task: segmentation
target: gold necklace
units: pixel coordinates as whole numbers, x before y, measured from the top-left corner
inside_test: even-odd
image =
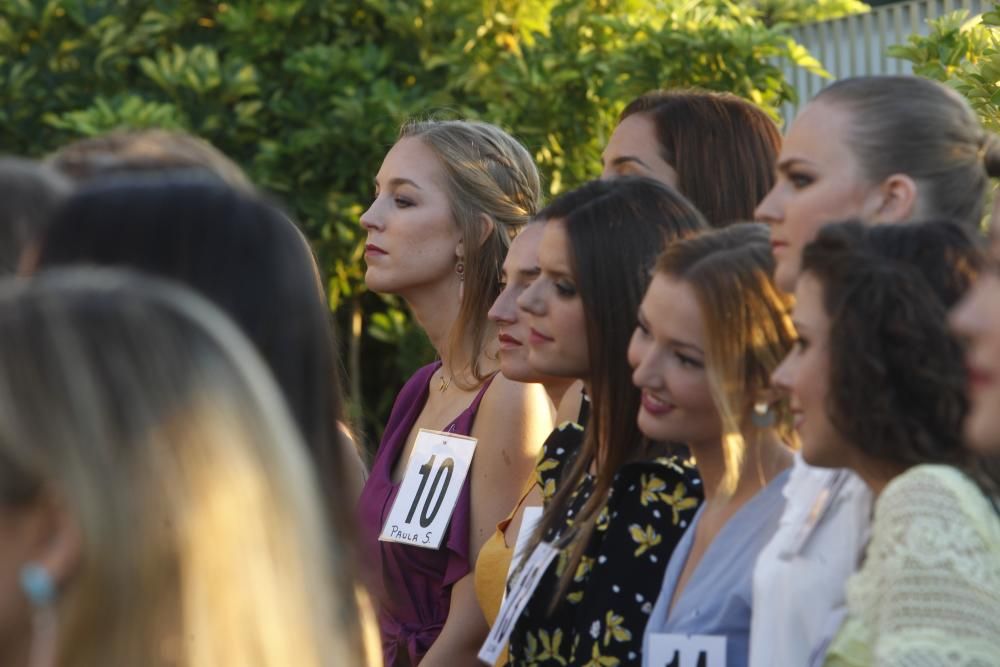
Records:
[[[449,387],[452,379],[451,377],[447,378],[446,379],[442,368],[441,373],[439,380],[440,384],[439,383],[438,391],[442,393],[446,391]]]

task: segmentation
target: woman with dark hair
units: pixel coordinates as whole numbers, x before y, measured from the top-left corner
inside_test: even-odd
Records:
[[[991,664],[1000,652],[1000,511],[996,495],[996,481],[962,445],[961,427],[967,408],[961,350],[946,328],[947,285],[965,285],[970,275],[960,247],[948,242],[943,223],[915,226],[907,230],[924,237],[919,245],[923,264],[883,255],[873,240],[879,233],[855,222],[828,226],[804,249],[793,317],[800,340],[773,376],[776,384],[791,393],[791,403],[807,463],[827,468],[848,468],[860,477],[876,499],[870,539],[862,567],[847,583],[847,617],[830,644],[824,664],[842,666],[885,664]],[[937,235],[936,246],[925,242]]]
[[[603,178],[626,175],[651,177],[674,187],[695,205],[712,227],[719,227],[752,219],[754,210],[773,185],[775,177],[775,164],[781,145],[781,135],[773,120],[759,107],[735,95],[697,90],[666,90],[646,93],[627,105],[603,153]]]
[[[223,309],[255,345],[279,384],[316,464],[319,481],[328,496],[332,520],[344,531],[354,524],[349,508],[360,491],[364,471],[354,445],[341,431],[343,411],[338,360],[333,330],[315,261],[305,237],[279,208],[259,197],[181,173],[150,178],[122,178],[88,187],[71,197],[56,214],[39,250],[36,269],[75,264],[129,267],[184,283]]]
[[[968,371],[970,409],[964,424],[964,431],[967,444],[977,451],[991,454],[996,458],[1000,453],[1000,355],[1000,230],[998,216],[1000,212],[1000,197],[995,197],[991,234],[992,240],[989,259],[985,263],[984,269],[962,302],[955,307],[950,316],[952,328],[965,342],[965,360]]]
[[[526,554],[551,554],[551,558],[510,636],[510,663],[516,665],[578,665],[597,658],[635,664],[641,648],[642,632],[652,606],[649,583],[661,579],[666,562],[698,504],[701,496],[698,478],[685,455],[668,455],[666,448],[646,441],[635,422],[641,396],[631,382],[625,355],[654,258],[669,241],[696,233],[707,226],[692,205],[671,188],[646,178],[624,178],[593,182],[559,197],[538,215],[547,221],[539,249],[540,274],[517,300],[529,329],[529,364],[541,373],[583,380],[591,412],[581,447],[571,450],[550,442],[541,456],[539,469],[541,480],[555,479],[554,491]]]
[[[988,176],[1000,172],[1000,156],[995,138],[984,130],[966,101],[951,89],[927,79],[911,76],[872,76],[843,79],[826,88],[803,108],[787,131],[778,161],[776,184],[756,209],[756,219],[771,225],[771,244],[776,263],[775,282],[788,293],[795,288],[803,248],[828,223],[853,217],[867,224],[892,225],[907,221],[952,220],[972,229],[980,225]],[[820,659],[844,612],[843,583],[859,562],[867,536],[872,499],[867,486],[850,471],[810,468],[798,456],[785,492],[788,502],[777,533],[758,559],[755,581],[755,627],[751,667],[810,664]],[[764,619],[789,618],[787,627]]]

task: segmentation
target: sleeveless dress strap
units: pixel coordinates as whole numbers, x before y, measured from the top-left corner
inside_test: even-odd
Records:
[[[456,417],[448,426],[445,430],[449,432],[465,435],[471,434],[472,426],[478,411],[480,405],[486,392],[495,378],[497,374],[496,372],[485,380],[478,393],[465,410]]]

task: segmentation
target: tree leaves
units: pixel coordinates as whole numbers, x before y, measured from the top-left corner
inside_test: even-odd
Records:
[[[361,355],[362,378],[353,378],[368,423],[377,426],[406,374],[432,354],[400,302],[365,293],[361,247],[364,236],[357,220],[370,201],[373,176],[403,121],[412,116],[469,116],[499,124],[523,141],[538,161],[550,196],[598,176],[602,149],[624,104],[647,89],[691,85],[735,92],[771,110],[795,94],[775,63],[782,57],[814,71],[819,65],[779,28],[768,26],[762,7],[721,0],[361,0],[144,0],[0,0],[0,151],[40,157],[72,139],[122,126],[183,128],[205,137],[240,163],[256,183],[282,196],[310,237],[327,277],[330,299],[348,351]],[[847,0],[779,0],[785,21],[795,7],[811,16],[823,7],[857,5]]]

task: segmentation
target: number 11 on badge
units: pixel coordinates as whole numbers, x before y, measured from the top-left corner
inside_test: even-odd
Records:
[[[438,549],[456,506],[464,482],[470,468],[477,442],[475,438],[420,428],[409,458],[400,488],[380,535],[380,540],[398,542],[434,550]]]

